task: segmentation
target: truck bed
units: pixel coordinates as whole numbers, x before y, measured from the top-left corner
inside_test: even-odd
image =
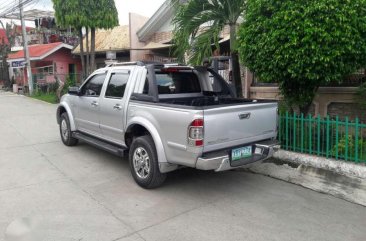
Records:
[[[201,114],[204,121],[204,129],[205,137],[204,141],[203,152],[207,152],[224,149],[228,147],[241,146],[246,143],[252,143],[275,138],[277,134],[277,102],[270,100],[255,100],[213,96],[199,96],[181,97],[170,95],[169,97],[164,96],[156,103],[149,102],[155,109],[159,109],[159,106],[166,107],[171,107],[163,112],[159,110],[159,116],[172,116],[171,112],[176,114],[172,117],[176,120],[180,119],[176,117],[177,112],[170,109],[173,108],[196,111],[202,111]],[[176,128],[178,122],[174,122]],[[157,122],[161,123],[162,119]],[[168,126],[167,122],[164,126]],[[177,129],[184,128],[184,126]]]

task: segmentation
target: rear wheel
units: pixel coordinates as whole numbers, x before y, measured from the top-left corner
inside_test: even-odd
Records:
[[[150,136],[142,136],[134,139],[131,145],[129,153],[129,160],[131,172],[134,179],[138,185],[146,189],[150,189],[158,187],[162,185],[166,178],[166,174],[160,172],[159,167],[156,149],[153,140]]]
[[[65,112],[66,113],[62,113],[60,119],[60,134],[62,142],[67,146],[73,146],[77,144],[79,140],[73,137],[72,136],[72,131],[71,133],[70,122],[67,113]]]

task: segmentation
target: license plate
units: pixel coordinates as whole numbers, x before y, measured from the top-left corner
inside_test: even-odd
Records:
[[[231,155],[231,160],[234,161],[235,161],[252,156],[252,146],[245,146],[247,147],[236,148],[238,149],[233,149]]]

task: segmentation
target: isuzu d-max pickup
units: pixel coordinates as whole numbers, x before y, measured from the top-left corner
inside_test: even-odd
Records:
[[[136,63],[117,63],[97,70],[86,79],[80,87],[70,87],[68,93],[62,97],[57,112],[57,121],[59,125],[62,142],[69,147],[75,145],[81,140],[100,148],[118,155],[128,154],[131,172],[137,184],[144,188],[156,188],[164,182],[167,173],[183,167],[187,167],[205,170],[224,171],[269,158],[279,147],[277,140],[277,114],[278,106],[275,101],[244,99],[236,98],[230,86],[223,78],[210,68],[175,65]]]

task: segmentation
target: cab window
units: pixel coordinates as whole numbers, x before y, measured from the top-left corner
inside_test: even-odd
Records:
[[[106,98],[123,98],[126,86],[130,75],[128,74],[130,73],[123,73],[115,72],[117,73],[112,73],[109,81],[105,95]]]
[[[82,94],[83,96],[92,97],[99,97],[101,92],[104,81],[106,77],[106,74],[98,74],[91,77],[88,81],[82,88]]]

